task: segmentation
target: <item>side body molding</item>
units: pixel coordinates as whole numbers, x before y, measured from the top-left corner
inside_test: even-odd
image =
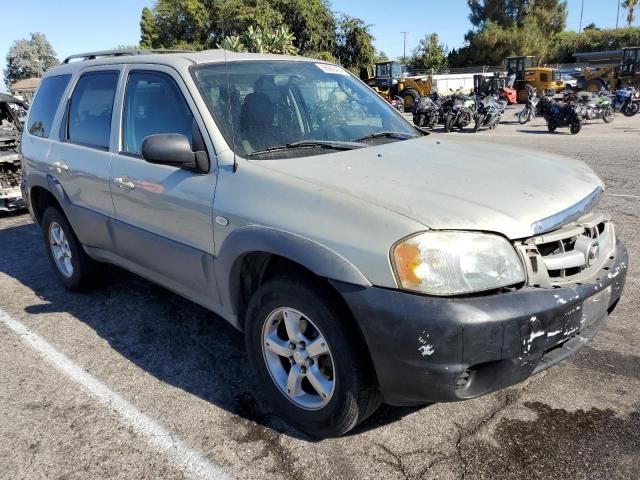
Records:
[[[238,261],[246,254],[254,252],[263,252],[281,256],[297,263],[308,269],[319,276],[348,283],[364,286],[371,286],[369,280],[351,263],[338,253],[314,241],[296,234],[269,227],[252,225],[236,229],[227,236],[220,248],[215,264],[216,275],[223,305],[233,311],[234,309],[232,293],[233,280],[232,275]]]

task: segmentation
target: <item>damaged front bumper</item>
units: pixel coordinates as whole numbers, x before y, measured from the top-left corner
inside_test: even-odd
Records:
[[[602,326],[619,299],[625,283],[628,261],[626,247],[618,240],[615,252],[597,280],[588,284],[578,284],[563,288],[545,288],[525,287],[517,291],[472,297],[440,298],[375,287],[365,288],[339,282],[333,282],[353,312],[368,345],[385,402],[392,405],[418,405],[423,403],[469,399],[513,385],[567,358],[592,338]]]

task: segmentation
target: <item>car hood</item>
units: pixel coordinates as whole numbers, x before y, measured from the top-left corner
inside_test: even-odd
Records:
[[[556,155],[475,141],[457,140],[432,136],[416,139],[393,142],[371,147],[330,154],[275,160],[256,160],[269,167],[306,181],[342,192],[393,211],[419,222],[431,229],[460,229],[498,232],[513,240],[534,235],[533,223],[557,214],[579,203],[604,184],[584,162]]]

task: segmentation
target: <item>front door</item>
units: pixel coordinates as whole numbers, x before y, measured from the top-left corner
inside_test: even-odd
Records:
[[[133,269],[201,303],[204,297],[218,304],[218,295],[213,273],[213,203],[216,181],[215,156],[212,148],[201,134],[204,130],[201,119],[193,114],[196,110],[189,94],[179,76],[170,68],[159,66],[137,67],[129,66],[126,71],[125,90],[121,113],[121,127],[117,153],[113,155],[110,171],[112,197],[115,210],[114,234],[118,254],[130,262]],[[149,163],[141,155],[143,141],[148,135],[174,133],[185,135],[196,150],[208,150],[211,166],[208,172]]]

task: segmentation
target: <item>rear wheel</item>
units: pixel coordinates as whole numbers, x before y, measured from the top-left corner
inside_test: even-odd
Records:
[[[246,344],[250,362],[264,397],[276,414],[297,428],[311,435],[321,437],[342,435],[354,427],[377,409],[381,402],[374,374],[364,346],[348,317],[348,313],[337,307],[336,299],[320,285],[299,279],[272,279],[258,289],[252,297],[247,312],[245,328]]]
[[[548,122],[547,127],[548,125],[548,131],[551,132],[555,132],[557,128],[557,126],[556,124],[552,122]]]
[[[92,259],[86,254],[66,218],[56,207],[48,207],[43,216],[41,225],[49,259],[53,268],[64,287],[73,292],[83,291],[96,284],[102,265]]]
[[[626,116],[628,117],[632,117],[636,115],[640,109],[640,103],[636,102],[627,102],[627,104],[621,109],[621,113]]]

